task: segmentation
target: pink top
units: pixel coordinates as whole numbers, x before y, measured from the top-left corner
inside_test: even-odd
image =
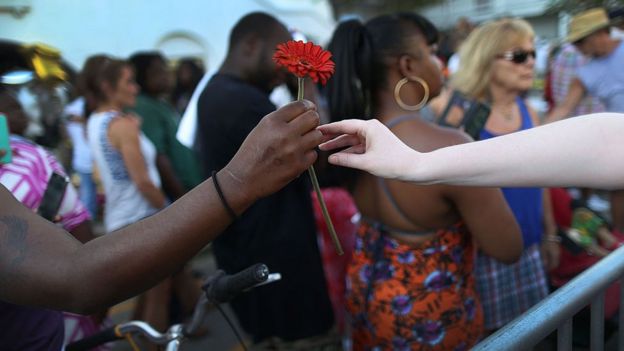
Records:
[[[20,202],[30,209],[36,209],[40,204],[49,179],[53,171],[65,176],[65,171],[53,155],[42,147],[37,145],[30,141],[15,135],[11,135],[10,144],[14,159],[8,164],[0,165],[0,183],[6,187],[16,198]],[[83,222],[90,219],[88,212],[79,199],[74,186],[67,186],[58,214],[62,217],[60,223],[66,231],[70,231]]]

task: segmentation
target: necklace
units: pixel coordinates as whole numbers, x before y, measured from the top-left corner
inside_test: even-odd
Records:
[[[504,116],[505,120],[510,121],[513,119],[513,109],[510,110],[505,113],[503,113],[503,118]]]
[[[503,109],[499,107],[496,109],[500,115],[504,118],[504,120],[508,121],[508,122],[512,120],[514,116],[514,106],[513,106],[508,109]]]

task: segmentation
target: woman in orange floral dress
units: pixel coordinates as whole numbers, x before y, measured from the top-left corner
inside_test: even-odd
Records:
[[[347,290],[347,308],[350,315],[354,350],[466,350],[478,341],[482,332],[482,312],[475,289],[472,270],[476,245],[501,261],[512,262],[519,256],[522,246],[520,231],[499,189],[417,185],[396,181],[386,181],[364,173],[354,173],[349,179],[350,190],[363,217],[356,241],[355,251],[348,271]],[[350,118],[376,118],[386,125],[402,140],[412,148],[424,152],[469,141],[468,137],[458,130],[439,127],[421,119],[417,110],[439,93],[441,86],[441,73],[433,58],[433,45],[437,39],[437,30],[427,19],[412,13],[379,16],[363,24],[356,20],[345,21],[336,29],[329,47],[336,63],[336,71],[325,90],[332,121]]]

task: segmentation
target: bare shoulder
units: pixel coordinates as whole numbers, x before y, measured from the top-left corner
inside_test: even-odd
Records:
[[[419,152],[428,152],[449,146],[471,142],[472,140],[467,134],[455,128],[446,127],[440,126],[426,121],[416,120],[411,123],[406,123],[395,128],[393,130],[398,137],[408,145]]]
[[[128,136],[137,135],[140,129],[140,123],[135,118],[127,117],[119,117],[112,120],[109,125],[109,135],[114,138]]]
[[[110,122],[108,129],[108,136],[112,145],[117,149],[121,149],[123,145],[127,145],[129,143],[133,144],[139,140],[140,125],[137,121],[132,118],[122,117],[117,117]]]
[[[433,131],[439,138],[440,144],[438,148],[465,143],[472,142],[473,140],[469,135],[460,130],[456,128],[439,126],[440,125],[430,125]]]

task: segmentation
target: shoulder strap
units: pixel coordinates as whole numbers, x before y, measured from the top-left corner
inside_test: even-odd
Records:
[[[415,115],[407,114],[409,115],[402,115],[390,120],[390,121],[384,123],[387,128],[390,129],[405,121],[406,121],[414,119],[418,119],[419,117]]]
[[[386,182],[383,178],[377,177],[376,180],[378,185],[381,189],[383,193],[388,199],[392,206],[399,214],[403,219],[412,224],[416,226],[420,226],[412,220],[401,208],[388,187]],[[390,129],[405,121],[420,118],[415,115],[402,115],[384,123]],[[406,231],[396,230],[387,226],[383,225],[384,229],[388,231],[407,234],[416,235],[426,235],[431,234],[431,230],[423,231]]]
[[[517,99],[516,99],[520,112],[522,120],[522,124],[521,128],[522,130],[527,129],[529,129],[533,127],[533,122],[531,118],[530,114],[525,102],[524,101],[521,97],[517,97]]]

